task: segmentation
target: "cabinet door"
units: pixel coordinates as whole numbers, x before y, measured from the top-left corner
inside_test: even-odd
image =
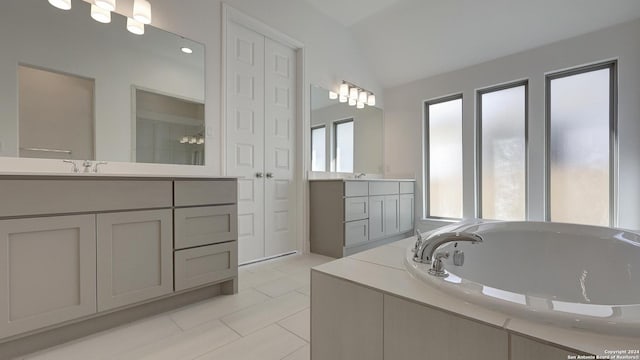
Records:
[[[95,215],[81,215],[7,220],[0,221],[0,270],[0,338],[2,338],[92,314],[96,312],[96,258]]]
[[[401,194],[399,201],[400,231],[402,233],[412,231],[414,227],[414,194]]]
[[[399,195],[388,195],[384,197],[384,211],[385,233],[387,236],[391,236],[395,235],[399,233],[400,224],[399,215]]]
[[[386,222],[385,221],[385,196],[373,196],[369,198],[369,229],[370,233],[369,238],[371,240],[376,240],[385,237]]]
[[[101,214],[97,215],[97,284],[98,310],[102,311],[130,304],[170,293],[173,289],[172,232],[172,212],[169,208],[165,210],[141,211]]]

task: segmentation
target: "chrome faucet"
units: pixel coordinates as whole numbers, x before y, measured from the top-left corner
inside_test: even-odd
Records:
[[[91,165],[92,167],[92,162],[89,160],[84,160],[82,164],[82,165],[84,168],[84,173],[89,173],[90,171]]]
[[[357,179],[363,178],[366,174],[364,173],[358,173],[354,175],[354,178]]]
[[[448,253],[441,253],[437,255],[444,254],[441,256],[437,256],[434,261],[434,254],[439,247],[447,243],[454,242],[470,242],[474,244],[476,243],[483,242],[483,238],[479,235],[473,233],[461,232],[446,232],[438,234],[426,239],[418,248],[415,253],[413,260],[420,263],[431,264],[433,270],[438,271],[434,267],[442,266],[440,258],[448,258]]]
[[[74,173],[78,173],[79,171],[78,167],[75,161],[69,160],[63,160],[64,163],[68,163],[72,165],[72,170]]]
[[[98,161],[100,162],[96,162],[93,167],[93,173],[98,173],[100,164],[101,165],[106,165],[109,163],[102,161]]]

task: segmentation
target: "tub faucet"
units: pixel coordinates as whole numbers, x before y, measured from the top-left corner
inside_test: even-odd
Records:
[[[439,247],[447,243],[454,242],[469,242],[474,243],[484,242],[481,236],[473,233],[461,232],[444,232],[425,239],[416,251],[413,260],[422,263],[436,265],[436,261],[432,261],[434,254]]]

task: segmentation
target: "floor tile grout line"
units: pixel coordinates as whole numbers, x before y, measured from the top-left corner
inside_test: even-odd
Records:
[[[283,329],[289,333],[292,334],[303,341],[307,344],[311,343],[294,332],[281,325],[280,323],[275,323],[275,325],[276,325]]]

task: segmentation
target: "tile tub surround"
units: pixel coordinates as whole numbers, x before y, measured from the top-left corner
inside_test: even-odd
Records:
[[[116,328],[33,354],[18,358],[33,360],[80,360],[103,359],[136,360],[215,359],[234,360],[310,360],[309,292],[310,268],[334,260],[327,257],[311,254],[287,256],[260,263],[239,267],[239,293],[234,295],[223,295]]]
[[[320,329],[316,334],[315,316],[322,316],[314,314],[314,305],[321,288],[316,288],[316,280],[320,278],[318,285],[322,284],[327,278],[338,283],[347,283],[384,296],[403,301],[429,311],[437,310],[435,313],[448,315],[452,319],[470,320],[475,324],[482,324],[488,329],[497,330],[510,337],[510,343],[528,346],[531,342],[541,349],[541,354],[550,349],[561,349],[560,353],[603,354],[604,350],[619,349],[637,349],[640,343],[637,338],[603,335],[570,328],[562,328],[509,316],[503,313],[471,304],[434,288],[411,276],[404,266],[403,261],[406,249],[414,244],[416,238],[412,237],[397,242],[328,263],[314,268],[312,272],[312,353],[315,354],[314,346],[324,341],[316,342],[315,336],[320,335]],[[322,356],[313,360],[323,360]],[[512,354],[519,349],[512,349]],[[385,299],[385,310],[388,303]]]

